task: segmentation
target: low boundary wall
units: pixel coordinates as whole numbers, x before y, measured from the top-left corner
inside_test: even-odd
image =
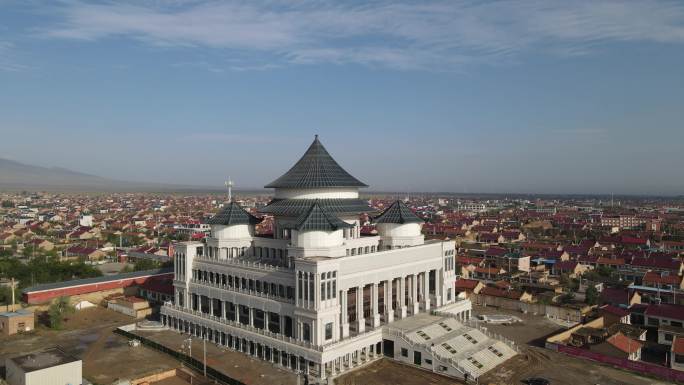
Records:
[[[546,348],[555,351],[572,356],[587,359],[643,374],[652,376],[669,381],[675,381],[680,383],[684,383],[684,372],[653,364],[640,361],[630,361],[630,360],[607,356],[599,353],[575,347],[553,343],[546,341]]]
[[[148,339],[132,333],[126,330],[126,327],[125,327],[115,329],[115,333],[130,339],[135,339],[140,341],[144,345],[156,350],[167,354],[173,357],[189,367],[201,373],[203,372],[204,365],[201,361],[174,350],[168,348],[160,344]],[[247,385],[242,382],[226,375],[207,365],[207,377],[223,385]]]

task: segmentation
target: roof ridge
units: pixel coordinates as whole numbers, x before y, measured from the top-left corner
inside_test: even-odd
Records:
[[[235,201],[230,201],[224,208],[207,221],[208,224],[213,225],[225,225],[248,224],[254,224],[259,223],[262,219],[257,218],[243,208]]]
[[[376,223],[394,223],[398,224],[411,223],[424,223],[425,221],[417,215],[400,200],[397,200],[385,210],[372,220]]]
[[[316,134],[314,140],[305,152],[295,164],[284,174],[264,187],[269,188],[308,188],[351,187],[369,187],[354,177],[341,167],[330,154],[320,141]]]
[[[319,204],[319,199],[316,199],[309,208],[309,209],[297,218],[294,228],[299,231],[304,230],[336,230],[341,227],[351,227],[352,225],[343,221],[336,216],[329,213]]]

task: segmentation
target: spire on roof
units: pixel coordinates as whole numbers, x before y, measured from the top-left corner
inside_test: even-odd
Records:
[[[231,201],[224,208],[206,222],[211,225],[223,225],[225,226],[243,224],[248,224],[252,225],[261,222],[261,219],[255,217],[241,207],[238,203]]]
[[[425,221],[412,212],[402,201],[396,200],[392,205],[372,220],[375,223],[392,223],[396,224],[413,223],[424,223]]]
[[[317,199],[307,211],[298,218],[293,228],[299,231],[313,230],[328,231],[333,231],[342,228],[346,228],[353,227],[353,225],[343,221],[337,217],[327,212],[319,205],[319,201]]]
[[[300,159],[296,162],[294,166],[279,178],[265,186],[267,188],[316,188],[339,187],[369,187],[351,175],[340,166],[331,156],[319,140],[317,135],[315,135],[314,141]]]

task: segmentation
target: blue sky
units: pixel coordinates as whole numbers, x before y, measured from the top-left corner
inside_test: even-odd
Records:
[[[291,167],[317,133],[339,163],[375,190],[481,192],[684,194],[684,3],[676,1],[424,1],[418,2],[246,1],[208,2],[204,1],[54,2],[0,0],[0,157],[46,166],[58,166],[118,179],[217,186],[229,175],[242,187],[261,187]]]

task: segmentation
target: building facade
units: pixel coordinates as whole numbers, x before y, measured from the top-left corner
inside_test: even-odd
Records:
[[[184,242],[175,247],[174,301],[161,307],[162,321],[170,328],[211,340],[221,344],[323,379],[379,356],[382,352],[383,326],[404,318],[455,302],[455,243],[451,241],[425,241],[421,232],[422,220],[399,200],[381,213],[376,213],[359,195],[359,189],[367,186],[341,168],[316,137],[304,155],[289,171],[265,187],[275,189],[274,198],[260,213],[274,217],[273,236],[255,236],[254,226],[260,221],[234,202],[230,202],[209,221],[212,230],[204,242]],[[359,215],[369,213],[378,227],[378,235],[362,236]],[[466,319],[470,312],[468,306],[461,316]]]

